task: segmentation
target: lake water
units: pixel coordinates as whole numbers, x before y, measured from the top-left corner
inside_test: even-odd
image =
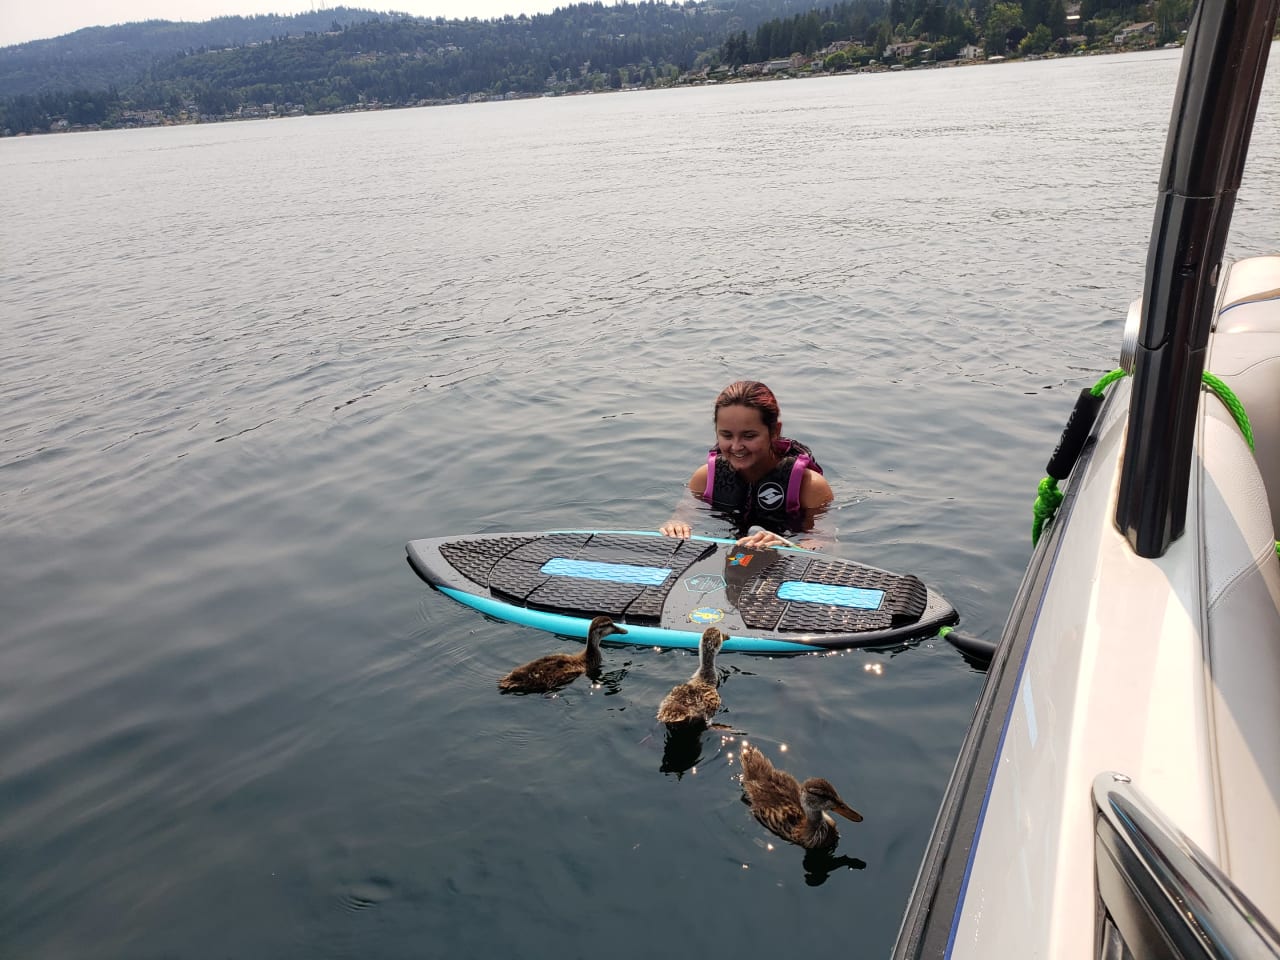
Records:
[[[500,697],[495,679],[520,661],[580,644],[485,619],[428,590],[405,564],[403,542],[419,536],[571,527],[656,528],[711,440],[711,400],[732,379],[762,378],[779,393],[787,432],[813,445],[837,494],[838,555],[920,575],[956,604],[969,631],[998,637],[1030,550],[1030,501],[1077,392],[1115,364],[1127,302],[1139,293],[1179,50],[1035,63],[4,141],[0,149],[0,789],[0,957],[11,958],[631,957],[887,953],[983,677],[945,643],[801,658],[723,657],[725,717],[794,774],[827,776],[866,820],[845,826],[836,858],[816,863],[762,831],[739,798],[735,740],[708,733],[680,773],[667,770],[655,704],[695,667],[690,654],[615,646],[605,652],[606,684],[577,683],[556,697]],[[1256,130],[1231,253],[1271,252],[1280,138],[1274,70]]]

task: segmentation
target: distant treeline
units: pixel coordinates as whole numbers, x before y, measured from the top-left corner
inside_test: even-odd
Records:
[[[360,106],[440,102],[473,96],[533,95],[668,84],[692,70],[729,67],[820,51],[841,40],[858,45],[834,60],[838,68],[879,57],[891,42],[928,40],[935,60],[954,57],[963,44],[985,42],[988,53],[1046,48],[1070,29],[1106,30],[1138,18],[1152,6],[1101,0],[1082,0],[1078,19],[1068,20],[1064,0],[850,0],[819,6],[805,0],[685,0],[681,3],[577,3],[544,15],[464,20],[426,19],[347,8],[287,17],[229,17],[198,24],[158,21],[84,30],[59,38],[0,49],[0,131],[10,134],[80,126],[107,126],[273,112],[327,112]],[[1190,0],[1154,0],[1162,31],[1175,36],[1188,15]]]
[[[328,31],[334,23],[345,24],[365,21],[381,15],[369,10],[338,7],[321,12],[284,16],[225,17],[203,22],[176,22],[153,20],[110,27],[85,28],[60,37],[0,48],[0,97],[53,92],[58,90],[124,87],[140,79],[155,63],[183,54],[230,48],[268,41],[278,36]],[[388,19],[400,16],[387,14],[381,16]]]

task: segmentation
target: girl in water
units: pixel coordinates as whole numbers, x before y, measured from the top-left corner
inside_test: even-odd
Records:
[[[714,416],[717,444],[708,453],[707,462],[696,469],[687,484],[693,495],[711,505],[714,510],[734,515],[743,531],[757,527],[738,540],[739,547],[758,548],[789,543],[784,534],[814,532],[814,523],[833,499],[832,490],[808,447],[781,435],[780,411],[775,395],[765,384],[755,381],[738,381],[725,388],[715,400]],[[658,529],[668,537],[688,537],[693,533],[685,511],[678,508],[675,516]],[[819,546],[812,539],[799,545]]]

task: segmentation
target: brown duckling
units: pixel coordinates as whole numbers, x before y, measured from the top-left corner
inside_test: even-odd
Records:
[[[811,778],[800,784],[790,774],[775,769],[769,760],[754,746],[744,743],[741,751],[742,784],[753,814],[760,823],[779,837],[807,849],[829,849],[837,843],[839,836],[834,821],[825,811],[831,810],[854,822],[859,822],[864,818],[842,800],[833,786],[823,778]]]
[[[657,720],[669,726],[689,727],[709,724],[720,708],[721,702],[717,689],[718,677],[715,667],[715,657],[727,636],[715,627],[709,627],[703,633],[699,643],[700,666],[688,681],[673,688],[662,701],[657,712]]]
[[[626,630],[618,626],[608,616],[599,616],[592,620],[588,630],[585,650],[574,654],[553,654],[542,657],[516,668],[497,682],[501,690],[515,692],[549,692],[566,685],[585,673],[593,672],[599,668],[601,661],[600,643],[605,637],[616,634],[627,634]]]

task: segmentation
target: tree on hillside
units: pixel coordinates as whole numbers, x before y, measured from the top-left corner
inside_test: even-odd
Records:
[[[1048,11],[1048,0],[1022,0],[1021,4],[1022,10],[1022,24],[1028,31],[1032,31],[1037,26],[1046,22]]]
[[[1180,24],[1186,23],[1190,15],[1190,5],[1189,0],[1156,0],[1155,15],[1157,27],[1157,42],[1163,44],[1176,40],[1179,35]]]
[[[1045,24],[1049,29],[1053,38],[1064,37],[1068,34],[1065,5],[1063,0],[1050,0]]]
[[[986,25],[986,48],[988,55],[1003,55],[1019,43],[1027,31],[1023,26],[1023,10],[1019,4],[1008,2],[998,2],[991,8]]]
[[[1019,45],[1019,53],[1023,55],[1036,54],[1043,54],[1049,49],[1054,39],[1047,25],[1042,23],[1024,37]]]
[[[892,27],[888,19],[881,19],[875,26],[875,31],[871,44],[876,57],[883,56],[886,48],[892,43],[894,38]]]

